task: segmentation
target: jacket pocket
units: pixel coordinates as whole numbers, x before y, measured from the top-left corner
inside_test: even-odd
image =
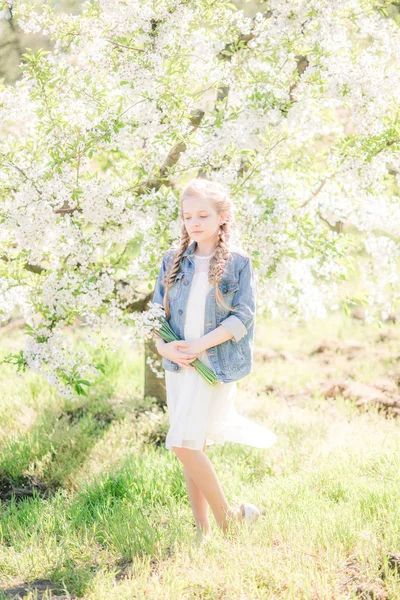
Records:
[[[220,321],[226,318],[231,312],[229,307],[231,307],[233,302],[234,294],[239,290],[239,285],[237,281],[232,280],[230,281],[219,281],[219,289],[221,293],[223,302],[228,308],[223,307],[216,299],[216,305],[217,319]]]
[[[176,275],[176,278],[174,282],[168,291],[168,299],[170,303],[173,303],[181,296],[183,283],[184,281],[185,273],[181,271]]]
[[[247,340],[244,340],[243,338],[236,342],[236,349],[239,356],[239,359],[241,362],[246,360],[245,355],[245,345],[247,349],[248,344]]]
[[[231,280],[233,281],[220,281],[219,284],[219,288],[221,292],[222,295],[228,297],[233,294],[239,289],[239,285],[237,281]]]
[[[242,368],[247,362],[244,352],[243,348],[239,348],[239,343],[231,340],[228,340],[219,345],[220,349],[222,361],[223,366],[227,373],[233,373]]]

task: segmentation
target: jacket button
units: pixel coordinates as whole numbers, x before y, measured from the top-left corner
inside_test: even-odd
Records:
[[[183,282],[185,286],[188,285],[189,281],[188,283],[188,280],[184,280],[184,282]]]
[[[224,285],[222,289],[225,294],[227,290],[227,289],[226,285],[225,287]]]
[[[179,365],[175,365],[174,368],[175,371],[178,371],[179,369]]]
[[[182,314],[183,313],[182,309],[179,309],[178,312],[178,314]]]

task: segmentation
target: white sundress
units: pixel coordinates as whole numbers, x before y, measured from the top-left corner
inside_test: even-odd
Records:
[[[216,443],[223,444],[228,441],[260,448],[269,448],[277,439],[274,433],[262,426],[239,414],[236,409],[234,401],[237,390],[237,382],[219,383],[214,386],[209,385],[196,370],[191,370],[183,367],[179,372],[165,370],[166,392],[170,426],[165,443],[165,448],[170,449],[174,446],[202,450],[205,442],[208,446]],[[195,267],[186,309],[184,329],[184,340],[197,339],[204,335],[204,322],[206,297],[212,286],[208,279],[209,261],[213,255],[205,257],[194,255]],[[198,355],[199,360],[212,368],[206,350]]]

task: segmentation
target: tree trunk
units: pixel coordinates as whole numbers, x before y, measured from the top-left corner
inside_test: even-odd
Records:
[[[162,358],[157,351],[155,343],[155,340],[145,340],[145,374],[144,393],[144,397],[151,396],[157,399],[157,405],[162,406],[166,405],[166,392],[164,371],[161,364]],[[148,359],[153,360],[153,368],[164,373],[162,378],[157,377],[148,363]]]

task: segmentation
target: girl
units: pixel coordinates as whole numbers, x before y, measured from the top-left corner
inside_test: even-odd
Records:
[[[234,224],[234,214],[232,202],[223,186],[215,182],[197,178],[188,183],[180,199],[180,216],[183,222],[179,246],[168,250],[164,256],[152,301],[163,305],[170,325],[181,340],[167,343],[157,336],[156,343],[165,371],[167,401],[170,423],[165,445],[167,449],[172,449],[183,465],[186,484],[199,538],[209,533],[208,503],[218,524],[224,533],[232,521],[254,523],[260,514],[253,504],[243,504],[239,507],[229,506],[212,464],[205,453],[207,445],[229,441],[261,448],[269,448],[277,439],[271,431],[239,414],[235,407],[236,381],[251,373],[253,343],[256,288],[250,259],[247,252],[229,247],[229,241]],[[216,386],[210,386],[190,364],[197,358],[211,368],[219,381]]]

